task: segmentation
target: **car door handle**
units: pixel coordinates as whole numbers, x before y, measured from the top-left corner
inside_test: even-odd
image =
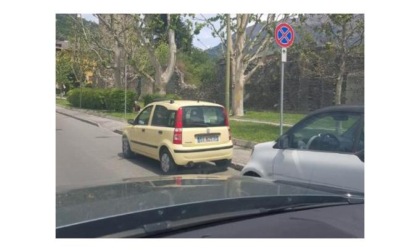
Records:
[[[162,134],[164,132],[162,131],[158,131],[158,134]]]
[[[142,132],[145,132],[145,129],[142,129]]]

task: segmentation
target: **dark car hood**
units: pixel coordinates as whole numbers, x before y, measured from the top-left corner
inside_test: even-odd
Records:
[[[247,197],[302,195],[307,195],[346,196],[345,192],[332,191],[327,188],[308,187],[289,183],[275,182],[258,178],[248,177],[215,176],[209,175],[184,175],[180,176],[163,176],[159,177],[127,179],[120,183],[63,191],[56,194],[56,227],[124,214],[178,205]]]

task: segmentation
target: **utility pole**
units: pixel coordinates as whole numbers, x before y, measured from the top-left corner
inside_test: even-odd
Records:
[[[127,111],[127,64],[125,64],[124,69],[125,70],[124,75],[125,78],[124,82],[125,88],[125,100],[124,115],[124,119],[128,118],[126,117]]]
[[[227,41],[226,60],[226,76],[225,95],[225,105],[228,116],[230,113],[230,66],[230,56],[231,38],[230,19],[230,14],[228,14],[226,15],[227,21]]]
[[[80,65],[80,50],[81,52],[80,40],[78,32],[78,28],[76,31],[76,52],[79,56],[79,57],[76,57],[79,59],[79,63]],[[75,75],[77,81],[79,78],[79,87],[80,91],[79,100],[79,107],[82,108],[82,79],[78,77],[76,73]],[[81,14],[77,14],[77,21],[83,22]]]

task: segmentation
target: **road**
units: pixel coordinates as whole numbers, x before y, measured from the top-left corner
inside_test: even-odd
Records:
[[[161,175],[159,166],[159,162],[142,156],[137,156],[130,160],[123,158],[121,150],[121,135],[104,128],[100,128],[64,115],[56,113],[56,185],[57,191],[118,182],[130,178],[157,176]],[[219,169],[214,164],[206,163],[193,168],[182,168],[178,174],[202,174],[235,175],[240,173],[236,170],[229,168],[227,170]]]

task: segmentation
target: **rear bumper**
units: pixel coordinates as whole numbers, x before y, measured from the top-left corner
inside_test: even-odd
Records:
[[[214,161],[226,159],[232,159],[233,155],[233,144],[229,144],[231,145],[214,147],[204,148],[197,148],[185,149],[187,148],[177,149],[173,150],[172,156],[176,164],[181,165],[185,165],[191,162],[197,163],[202,162]]]

